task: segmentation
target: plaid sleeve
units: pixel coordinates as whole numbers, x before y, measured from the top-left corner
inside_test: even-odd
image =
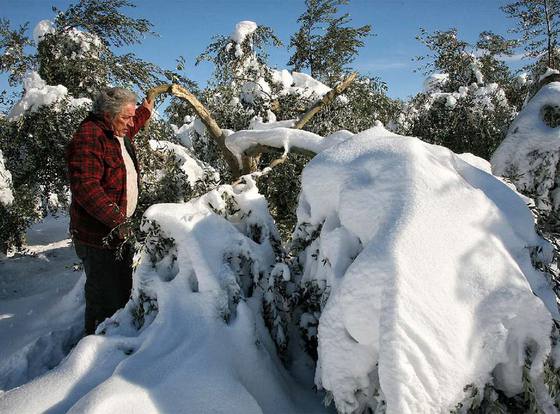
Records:
[[[75,201],[85,209],[89,214],[109,227],[113,228],[125,221],[126,217],[116,204],[110,199],[100,184],[104,172],[103,149],[95,131],[96,127],[86,123],[80,127],[69,144],[67,150],[68,166],[71,190]]]
[[[150,118],[151,114],[150,110],[145,107],[141,105],[136,109],[134,120],[134,126],[129,128],[128,134],[129,138],[133,138],[138,132],[145,124],[149,118]]]

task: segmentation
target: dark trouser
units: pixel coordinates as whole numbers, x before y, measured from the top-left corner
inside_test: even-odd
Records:
[[[115,312],[126,304],[130,295],[132,284],[132,260],[133,252],[131,247],[127,244],[123,249],[122,258],[118,258],[114,249],[101,249],[75,242],[75,249],[78,256],[82,261],[86,275],[85,294],[86,303],[85,312],[85,335],[94,334],[97,326],[108,317],[112,316]]]

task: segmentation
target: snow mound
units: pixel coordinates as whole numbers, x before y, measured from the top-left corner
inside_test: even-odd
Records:
[[[494,153],[491,159],[492,170],[495,175],[509,177],[520,191],[533,197],[538,208],[544,211],[557,210],[560,204],[560,194],[558,184],[558,163],[560,159],[560,128],[547,125],[543,119],[547,108],[554,114],[560,105],[560,82],[551,82],[541,88],[537,94],[530,100],[511,125],[504,140]]]
[[[247,178],[245,183],[234,187],[224,186],[186,204],[164,204],[152,206],[144,216],[159,226],[158,235],[137,258],[132,297],[126,306],[98,328],[98,335],[85,337],[60,366],[41,377],[0,397],[0,412],[139,412],[146,413],[186,411],[196,413],[304,413],[325,412],[316,395],[292,381],[277,359],[259,312],[261,292],[251,290],[252,282],[262,277],[274,262],[275,254],[273,246],[278,243],[274,222],[268,214],[266,201],[257,191],[254,182]],[[146,224],[147,230],[156,228]]]
[[[316,384],[332,394],[338,410],[343,413],[361,412],[368,406],[375,410],[384,400],[387,413],[411,413],[448,412],[465,397],[464,387],[470,383],[480,390],[495,377],[494,386],[512,395],[521,391],[525,348],[531,344],[535,354],[530,374],[545,404],[547,400],[542,391],[543,361],[550,352],[551,312],[558,317],[554,296],[543,275],[532,267],[529,246],[547,246],[535,233],[532,215],[519,196],[495,177],[469,163],[445,148],[424,143],[414,138],[397,136],[378,126],[319,154],[304,169],[298,215],[299,228],[311,226],[321,231],[301,255],[304,268],[303,280],[326,280],[331,293],[319,320]]]
[[[345,130],[324,138],[308,132],[279,128],[235,132],[228,137],[229,147],[238,152],[255,142],[287,149],[295,146],[321,152],[304,168],[295,240],[304,239],[297,266],[290,270],[266,202],[249,176],[235,186],[223,186],[187,203],[153,205],[145,214],[146,243],[136,259],[132,296],[126,306],[98,327],[98,335],[85,337],[59,366],[43,376],[0,396],[0,412],[176,412],[186,406],[192,413],[311,413],[328,412],[305,381],[303,352],[293,340],[288,351],[296,353],[290,373],[282,366],[263,317],[267,295],[274,295],[274,276],[291,283],[321,281],[331,292],[318,316],[316,386],[328,391],[340,413],[360,412],[367,409],[398,413],[448,412],[465,398],[467,384],[481,391],[487,382],[511,396],[521,391],[526,348],[531,347],[532,363],[529,373],[540,407],[551,407],[543,379],[543,362],[551,352],[550,335],[553,317],[559,318],[554,295],[543,274],[532,267],[531,252],[550,251],[550,246],[535,233],[533,219],[521,196],[487,171],[489,165],[469,154],[459,156],[442,147],[390,133],[379,124],[357,136]],[[313,315],[292,315],[301,329],[314,325]]]
[[[44,81],[36,71],[30,71],[23,80],[25,92],[21,100],[14,105],[8,116],[9,120],[14,120],[18,118],[27,111],[34,111],[44,105],[49,106],[63,99],[68,99],[68,103],[72,106],[76,107],[91,104],[91,100],[87,98],[74,98],[69,95],[67,88],[62,85],[50,86]]]

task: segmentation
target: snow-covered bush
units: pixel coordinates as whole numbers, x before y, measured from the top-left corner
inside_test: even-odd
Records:
[[[516,113],[523,105],[529,86],[524,76],[513,77],[503,58],[512,54],[515,43],[489,31],[481,32],[476,46],[458,38],[457,29],[452,29],[430,33],[422,29],[418,38],[430,51],[428,55],[418,57],[418,61],[424,63],[422,70],[428,75],[422,92],[406,103],[402,112],[391,122],[391,129],[405,135],[417,136],[429,142],[445,146],[458,153],[469,152],[482,157],[488,160],[495,149],[504,138],[508,127]]]
[[[404,106],[403,110],[390,125],[392,129],[402,134],[419,137],[427,142],[444,146],[458,153],[468,152],[489,160],[493,152],[504,138],[508,128],[515,115],[515,108],[509,104],[504,91],[498,84],[494,83],[483,86],[475,84],[461,87],[455,92],[442,92],[429,83],[431,89],[418,95]]]

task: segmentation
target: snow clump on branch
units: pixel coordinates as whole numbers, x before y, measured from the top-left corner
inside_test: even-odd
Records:
[[[55,32],[55,27],[53,22],[49,20],[41,20],[35,27],[33,31],[33,37],[35,44],[36,45],[40,44],[39,43],[43,38],[46,34],[51,34]]]
[[[62,100],[66,99],[71,106],[75,107],[91,104],[91,100],[87,98],[74,98],[69,95],[67,88],[62,85],[50,86],[44,81],[36,71],[27,72],[27,74],[23,81],[25,91],[22,98],[11,110],[8,116],[9,120],[14,120],[18,118],[27,111],[36,111],[41,105],[49,106]]]
[[[252,21],[241,21],[236,24],[235,29],[231,35],[230,34],[230,38],[235,44],[235,54],[238,58],[243,55],[243,51],[241,45],[249,35],[251,35],[258,27],[256,23]],[[234,46],[232,42],[227,45],[227,50]]]

